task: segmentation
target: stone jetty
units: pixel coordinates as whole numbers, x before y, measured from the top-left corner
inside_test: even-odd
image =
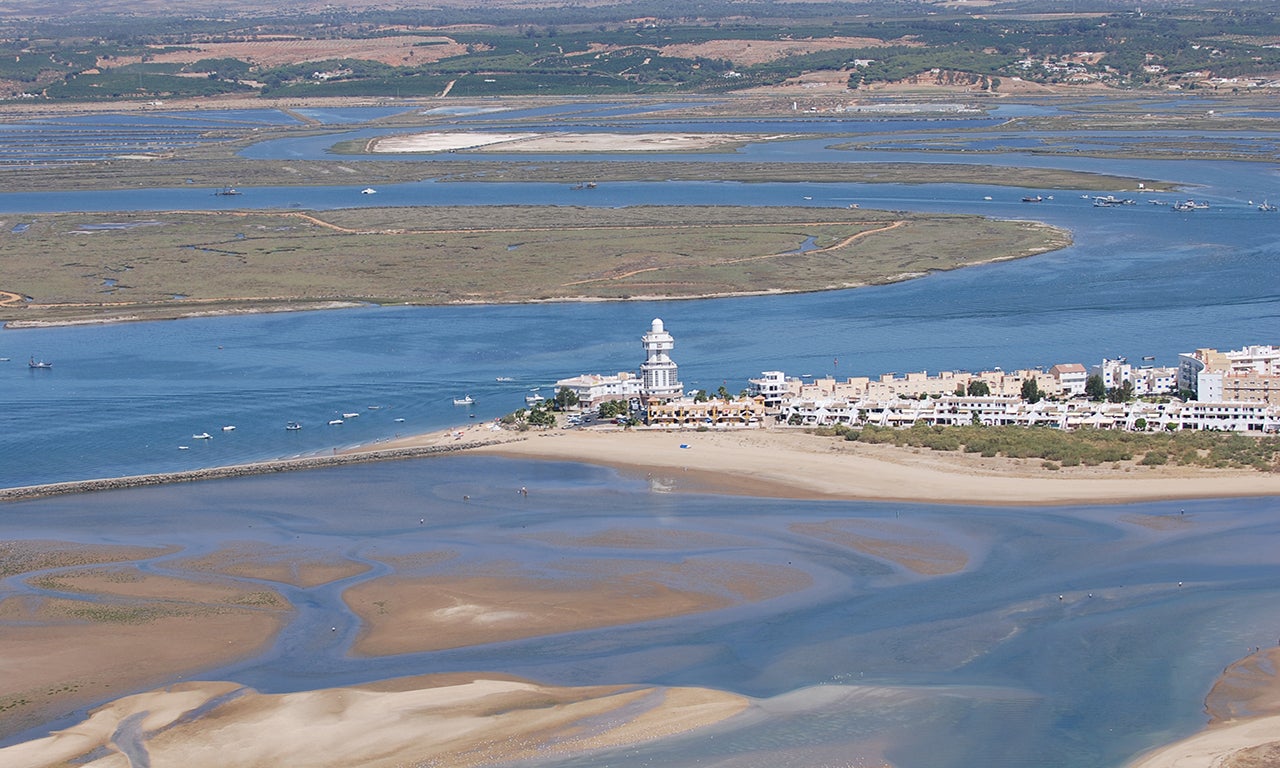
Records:
[[[65,482],[0,489],[0,502],[25,500],[58,495],[133,488],[166,484],[251,476],[381,461],[410,459],[455,452],[510,441],[506,440],[489,440],[453,444],[373,450],[360,450],[347,453],[258,462],[248,464],[184,471]]]

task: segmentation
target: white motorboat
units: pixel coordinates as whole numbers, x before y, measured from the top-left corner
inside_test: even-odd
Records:
[[[470,405],[474,403],[474,399],[469,395],[467,395],[462,398],[454,398],[452,402],[456,406],[463,406]]]
[[[289,431],[296,431],[301,429],[302,425],[298,422],[294,421],[286,422],[285,429]]]
[[[377,190],[370,188],[366,188],[360,191],[362,195],[368,195],[377,194]]]
[[[344,424],[344,419],[333,419],[328,421],[328,425],[340,425]]]
[[[213,437],[209,433],[205,432],[200,433],[192,435],[192,439],[205,440],[209,440]]]
[[[405,419],[399,417],[392,420],[397,423],[401,423],[405,422]]]
[[[221,428],[223,432],[228,432],[236,430],[236,425],[226,425]]]
[[[358,417],[360,414],[357,412],[349,412],[347,413],[343,413],[342,416],[345,419]]]

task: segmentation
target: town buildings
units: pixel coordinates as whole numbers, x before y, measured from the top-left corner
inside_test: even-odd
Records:
[[[1256,345],[1226,352],[1205,348],[1179,355],[1178,387],[1192,392],[1197,400],[1209,402],[1261,402],[1280,406],[1280,347],[1273,345]]]
[[[637,373],[587,374],[556,382],[557,389],[569,388],[586,409],[614,399],[629,402],[631,412],[652,427],[697,428],[753,427],[772,423],[808,427],[841,425],[898,427],[972,424],[1034,426],[1070,429],[1085,427],[1139,431],[1168,430],[1214,430],[1261,434],[1280,434],[1280,346],[1252,346],[1227,352],[1204,348],[1179,356],[1179,367],[1133,366],[1124,358],[1105,358],[1088,370],[1080,363],[1065,363],[1042,369],[926,372],[845,378],[793,378],[775,369],[750,380],[745,397],[713,398],[683,393],[676,363],[669,357],[675,341],[659,318],[640,339],[646,356]],[[1135,398],[1125,402],[1095,402],[1084,397],[1089,376],[1098,376],[1107,390],[1126,390]],[[1034,403],[1022,396],[1033,380],[1040,397]],[[1190,390],[1196,399],[1184,401],[1173,395]]]

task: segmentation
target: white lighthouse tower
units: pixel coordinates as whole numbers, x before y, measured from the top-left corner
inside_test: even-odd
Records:
[[[679,397],[682,393],[682,386],[678,378],[677,364],[671,360],[669,353],[674,345],[673,337],[665,331],[662,319],[653,319],[650,331],[642,336],[642,341],[646,354],[646,361],[639,367],[645,396],[651,398],[670,398]]]

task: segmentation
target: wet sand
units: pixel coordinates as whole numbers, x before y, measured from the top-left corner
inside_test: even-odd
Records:
[[[639,560],[558,560],[553,574],[523,572],[503,563],[487,563],[468,572],[431,576],[389,576],[361,583],[344,592],[344,599],[365,626],[353,649],[353,653],[376,656],[454,648],[676,617],[782,596],[809,586],[812,580],[801,570],[693,557],[669,565]]]
[[[279,594],[259,587],[209,579],[188,579],[144,573],[130,562],[88,567],[77,563],[54,571],[47,570],[68,547],[50,542],[51,550],[43,552],[35,546],[25,564],[9,569],[19,572],[41,570],[27,579],[36,592],[9,596],[0,601],[0,728],[0,733],[20,731],[87,703],[144,686],[155,685],[262,653],[284,626],[291,609]],[[120,559],[120,548],[105,547],[96,556],[92,547],[75,546],[80,560],[104,562]]]

